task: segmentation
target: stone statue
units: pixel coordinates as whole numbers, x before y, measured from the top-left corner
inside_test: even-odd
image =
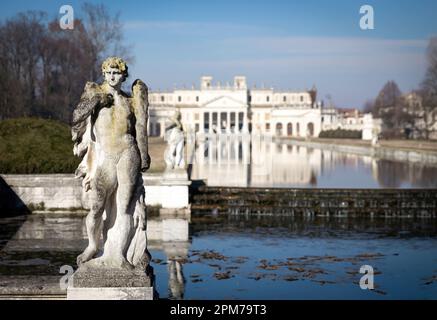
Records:
[[[379,132],[378,134],[377,130],[373,129],[372,132],[372,136],[371,145],[374,147],[378,147],[379,145]]]
[[[181,122],[180,123],[181,115],[178,110],[170,120],[165,130],[165,140],[168,144],[164,154],[164,158],[166,163],[167,170],[170,170],[178,168],[182,169],[185,167],[184,154],[184,134]]]
[[[75,143],[73,151],[75,155],[84,158],[76,170],[76,176],[83,178],[83,187],[89,195],[90,211],[86,219],[86,226],[89,243],[84,252],[77,257],[77,264],[86,266],[131,269],[135,267],[147,267],[150,259],[147,249],[145,193],[142,175],[150,166],[150,158],[148,154],[147,124],[148,118],[148,87],[140,80],[135,80],[132,86],[132,96],[121,90],[122,84],[128,76],[128,65],[119,57],[110,57],[103,62],[102,67],[104,82],[100,84],[88,82],[73,115],[72,136]],[[103,233],[103,254],[96,258],[102,233]]]

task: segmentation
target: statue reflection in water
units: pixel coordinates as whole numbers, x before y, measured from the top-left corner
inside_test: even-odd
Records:
[[[169,298],[171,299],[180,300],[184,298],[185,286],[186,281],[183,274],[183,268],[179,258],[169,259],[168,262],[169,286]]]

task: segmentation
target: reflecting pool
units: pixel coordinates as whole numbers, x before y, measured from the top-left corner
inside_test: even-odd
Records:
[[[188,219],[151,218],[149,248],[153,256],[152,265],[155,272],[157,290],[161,298],[182,299],[437,299],[437,219],[361,219],[306,217],[246,217],[226,215],[198,215],[193,213],[190,224]],[[0,287],[3,294],[8,287],[38,287],[43,292],[66,294],[58,288],[61,275],[58,271],[62,265],[75,265],[75,258],[86,245],[84,223],[84,218],[75,216],[41,216],[34,215],[0,219]],[[361,278],[360,267],[370,265],[374,271],[374,290],[362,290],[359,284]]]
[[[374,157],[314,148],[303,145],[297,145],[290,142],[268,139],[250,140],[239,137],[232,139],[220,136],[216,139],[199,142],[193,156],[190,160],[192,164],[191,178],[195,180],[204,180],[210,186],[256,187],[325,188],[437,188],[437,165],[425,165],[419,162],[406,162],[374,158]]]

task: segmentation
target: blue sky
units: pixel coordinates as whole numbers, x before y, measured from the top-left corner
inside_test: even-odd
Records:
[[[195,85],[198,86],[200,75],[210,75],[222,83],[232,81],[233,75],[246,75],[250,85],[296,90],[306,89],[315,84],[319,91],[319,99],[326,99],[328,93],[338,107],[361,107],[367,99],[374,97],[386,81],[395,80],[405,92],[417,87],[423,77],[426,67],[425,53],[429,37],[437,34],[437,0],[392,0],[287,1],[229,0],[211,1],[126,1],[105,1],[112,12],[120,12],[124,27],[126,43],[131,45],[136,61],[130,67],[132,78],[139,77],[146,81],[153,90]],[[2,4],[0,19],[3,20],[25,10],[40,10],[48,12],[49,16],[56,17],[62,4],[71,4],[79,15],[82,1],[48,0],[34,1],[17,0]],[[372,5],[375,12],[375,30],[362,31],[359,27],[360,7],[366,4]]]

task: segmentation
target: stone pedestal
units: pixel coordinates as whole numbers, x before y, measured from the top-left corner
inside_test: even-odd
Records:
[[[183,169],[166,170],[163,174],[157,175],[148,175],[145,180],[146,199],[146,204],[151,206],[158,205],[166,209],[174,209],[189,208],[189,186],[191,182],[188,178],[187,170]]]
[[[102,268],[91,268],[84,266],[78,269],[72,276],[72,280],[67,290],[67,300],[153,300],[155,297],[153,269],[149,266],[147,273],[141,268],[130,270],[100,267]]]

